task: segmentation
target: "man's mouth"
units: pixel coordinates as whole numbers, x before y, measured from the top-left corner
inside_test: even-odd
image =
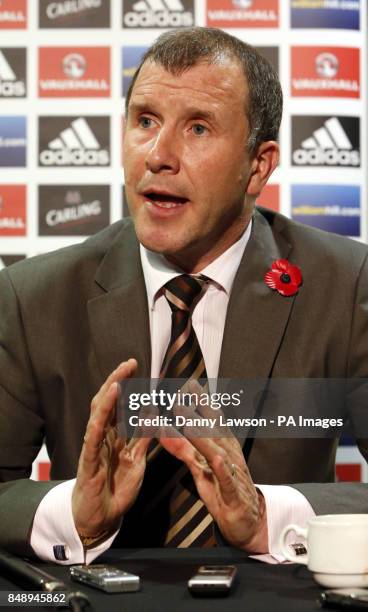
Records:
[[[154,192],[148,192],[144,194],[146,201],[154,204],[158,207],[168,209],[178,207],[188,202],[188,199],[183,197],[172,194],[166,194]]]

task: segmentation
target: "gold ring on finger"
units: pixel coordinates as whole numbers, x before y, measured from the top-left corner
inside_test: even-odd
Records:
[[[232,463],[231,466],[231,475],[234,480],[236,480],[237,476],[237,468],[236,464]]]

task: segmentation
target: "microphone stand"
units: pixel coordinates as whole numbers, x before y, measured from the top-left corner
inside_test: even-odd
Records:
[[[66,602],[71,609],[75,612],[91,610],[92,608],[88,597],[80,591],[71,591],[68,585],[54,576],[27,562],[1,549],[0,550],[0,569],[5,571],[5,575],[10,577],[14,582],[20,586],[50,593],[61,592],[66,592]]]

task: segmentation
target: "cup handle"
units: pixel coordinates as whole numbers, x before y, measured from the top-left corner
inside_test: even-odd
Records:
[[[308,563],[308,556],[306,555],[299,556],[294,553],[292,553],[289,544],[286,543],[286,538],[289,532],[293,531],[298,536],[302,537],[306,539],[307,537],[307,529],[302,528],[295,524],[290,524],[285,527],[281,532],[279,541],[281,550],[282,553],[287,560],[297,563],[307,565]]]

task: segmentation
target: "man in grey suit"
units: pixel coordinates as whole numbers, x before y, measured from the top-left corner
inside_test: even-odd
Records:
[[[70,489],[70,518],[85,550],[113,540],[119,528],[122,545],[153,545],[152,517],[145,514],[147,503],[140,503],[140,493],[148,484],[145,476],[149,437],[126,440],[117,437],[113,417],[119,381],[128,377],[157,377],[170,333],[164,331],[167,314],[162,288],[150,295],[156,276],[204,273],[212,286],[206,291],[208,312],[196,329],[210,376],[228,378],[365,378],[368,370],[367,313],[368,298],[367,247],[295,224],[279,215],[254,208],[255,201],[278,162],[277,134],[281,117],[282,99],[279,82],[271,67],[251,47],[218,30],[196,28],[164,34],[145,56],[128,95],[124,147],[125,185],[134,227],[129,220],[116,223],[80,245],[26,261],[1,272],[0,364],[1,464],[0,544],[20,554],[31,554],[36,550],[32,536],[54,520],[41,508],[52,491],[77,475]],[[212,438],[159,437],[164,452],[187,465],[201,499],[227,542],[250,553],[268,553],[273,519],[272,484],[280,496],[291,495],[296,504],[305,499],[308,512],[368,512],[366,484],[333,484],[335,439],[255,440],[246,464],[240,443],[234,437]],[[282,259],[302,268],[303,286],[288,298],[273,290],[263,281],[273,262]],[[51,483],[35,483],[28,480],[31,465],[45,437],[51,461]],[[346,396],[346,411],[352,422],[360,409],[364,386]],[[360,448],[368,456],[368,445],[362,438]],[[220,323],[210,328],[215,312]],[[75,562],[81,559],[64,557],[64,561]]]

